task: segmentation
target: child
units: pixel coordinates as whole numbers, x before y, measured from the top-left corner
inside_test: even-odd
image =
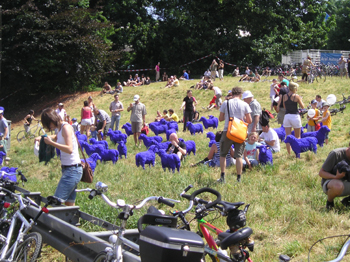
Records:
[[[204,109],[210,110],[214,108],[216,108],[216,102],[215,104],[216,98],[216,96],[214,95],[208,106],[206,108],[202,107]]]
[[[0,133],[0,151],[5,152],[3,153],[7,154],[7,149],[6,144],[5,142],[7,141],[3,140],[3,138],[4,134],[2,133]]]
[[[92,125],[90,128],[91,132],[91,137],[97,140],[97,132],[98,134],[96,126]]]
[[[277,79],[273,79],[272,82],[272,84],[270,86],[270,92],[271,108],[271,112],[273,109],[273,104],[275,97],[279,95],[279,90],[277,82]]]
[[[259,163],[258,159],[259,153],[257,147],[261,145],[261,144],[257,142],[258,140],[258,134],[255,132],[251,132],[248,136],[248,141],[246,144],[244,152],[243,166],[248,166],[250,170],[253,167],[259,165]]]
[[[323,112],[322,119],[318,122],[322,122],[323,126],[327,126],[331,131],[332,120],[331,119],[331,115],[328,109],[329,109],[330,106],[328,102],[324,102],[322,105],[322,108]],[[325,142],[327,146],[328,142],[329,133],[327,133],[325,141]]]
[[[116,87],[115,90],[116,93],[122,93],[123,92],[123,88],[121,84],[121,82],[118,82]]]
[[[74,130],[74,132],[80,131],[77,120],[77,118],[73,118],[72,121],[72,126]]]
[[[155,119],[155,121],[159,121],[163,118],[167,119],[168,118],[169,118],[168,112],[167,110],[163,110],[163,115],[161,115],[159,111],[157,111],[157,115]]]
[[[315,110],[315,114],[313,118],[309,118],[311,117],[307,116],[308,123],[307,132],[310,132],[317,131],[316,128],[317,121],[321,118],[319,110],[315,107],[317,107],[317,100],[313,99],[311,102],[311,108]]]

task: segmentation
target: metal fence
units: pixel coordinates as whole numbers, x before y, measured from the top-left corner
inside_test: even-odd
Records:
[[[291,65],[301,63],[308,57],[306,56],[310,56],[313,62],[316,63],[320,63],[321,61],[321,53],[329,53],[345,55],[343,56],[347,58],[350,53],[350,51],[348,50],[330,50],[312,49],[308,49],[306,50],[300,50],[291,52],[286,54],[287,55],[282,55],[282,59],[281,64],[286,64]]]

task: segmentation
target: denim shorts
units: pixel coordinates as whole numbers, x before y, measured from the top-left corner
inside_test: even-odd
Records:
[[[80,181],[82,176],[83,170],[81,166],[70,166],[68,167],[62,167],[62,176],[60,180],[56,189],[55,196],[62,199],[66,202],[69,202],[74,203],[76,198],[76,194],[75,190],[77,187],[77,185]]]

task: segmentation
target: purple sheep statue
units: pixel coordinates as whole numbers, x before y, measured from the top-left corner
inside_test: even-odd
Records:
[[[207,132],[206,137],[210,139],[211,140],[215,140],[215,134],[212,132]]]
[[[123,129],[124,129],[127,135],[128,136],[129,136],[133,134],[131,124],[129,123],[127,123],[123,125],[122,128]]]
[[[155,134],[157,136],[162,133],[166,133],[167,129],[168,131],[168,126],[166,125],[150,125],[153,123],[149,124],[149,127]]]
[[[184,142],[186,146],[186,151],[187,151],[186,155],[190,155],[191,151],[195,156],[196,154],[196,145],[194,141],[192,140],[184,141],[184,139],[180,138],[179,137],[179,141]]]
[[[195,135],[195,133],[203,133],[203,125],[201,124],[193,124],[192,122],[188,121],[186,124],[186,128],[187,126],[190,131],[191,135]]]
[[[177,154],[170,154],[166,153],[166,151],[162,149],[160,149],[158,153],[159,157],[160,155],[162,167],[165,172],[166,168],[170,169],[169,170],[171,169],[174,174],[175,170],[176,168],[179,173],[179,171],[181,164],[180,158],[179,158]]]
[[[118,160],[119,154],[118,150],[114,149],[107,149],[109,150],[99,147],[96,148],[98,154],[99,154],[101,158],[100,160],[101,162],[104,161],[104,162],[108,161],[112,161],[114,165]]]
[[[259,148],[259,162],[261,165],[265,165],[267,164],[272,165],[273,163],[273,156],[272,152],[268,146],[264,145],[261,145],[257,148]]]
[[[145,146],[148,148],[152,145],[152,141],[157,141],[155,142],[161,143],[163,139],[162,137],[158,136],[148,137],[148,136],[144,134],[140,134],[139,139],[140,140],[142,140]]]
[[[17,182],[17,167],[10,167],[12,168],[6,167],[2,167],[0,170],[0,178],[3,179],[10,180],[14,182]]]
[[[93,153],[90,157],[85,160],[89,163],[89,164],[93,172],[94,173],[97,163],[98,160],[101,160],[101,156],[97,153]],[[84,159],[81,159],[82,162],[85,162]]]
[[[126,160],[127,156],[127,148],[125,143],[123,142],[125,141],[121,141],[118,143],[118,147],[117,148],[121,159],[123,154],[124,155]]]
[[[326,126],[322,126],[319,130],[314,132],[310,132],[302,133],[301,136],[302,138],[309,137],[316,137],[317,140],[319,145],[322,147],[323,147],[324,142],[326,138],[326,136],[331,130]]]
[[[96,139],[92,138],[89,140],[90,144],[95,145],[99,144],[100,145],[104,146],[105,149],[109,149],[108,146],[108,142],[105,140],[97,141]]]
[[[159,149],[163,149],[167,150],[169,146],[170,142],[168,141],[161,143],[155,142],[157,141],[152,141],[152,145],[157,145],[155,146]]]
[[[209,147],[210,149],[212,145],[216,143],[216,140],[210,140],[208,145]]]
[[[91,145],[84,141],[80,141],[80,144],[83,149],[85,149],[85,152],[90,156],[94,153],[98,153],[98,152],[97,148],[104,149],[106,148],[102,145],[101,144]]]
[[[300,129],[301,135],[301,139],[303,136],[304,130],[306,130],[306,128],[305,127],[301,127],[301,131]],[[295,136],[295,132],[294,129],[291,133],[291,135]]]
[[[217,130],[218,124],[218,118],[215,117],[211,115],[210,114],[209,119],[205,118],[206,117],[202,117],[198,120],[204,123],[203,124],[206,130],[207,129],[210,127],[216,128]]]
[[[81,134],[80,131],[76,131],[78,132],[75,132],[75,134],[77,137],[79,141],[83,141],[87,142],[87,136],[85,134]]]
[[[145,165],[148,164],[150,168],[151,163],[154,167],[155,163],[155,157],[156,159],[155,153],[159,151],[155,145],[151,145],[148,150],[143,152],[140,152],[135,155],[136,166],[138,167],[141,165],[143,169],[145,169]]]
[[[174,129],[168,129],[166,132],[166,138],[168,142],[169,140],[169,138],[172,133],[175,133],[176,135],[176,130]]]
[[[284,140],[286,136],[285,127],[284,129],[283,125],[279,128],[274,128],[274,129],[276,132],[278,136],[282,143],[283,140],[284,142]]]
[[[15,167],[10,167],[12,168],[8,167],[5,166],[1,168],[0,171],[3,171],[9,174],[17,174],[17,169],[19,168]]]
[[[289,143],[297,158],[300,158],[300,153],[301,153],[309,151],[313,151],[316,155],[317,151],[317,138],[313,137],[300,138],[300,139],[295,138],[293,135],[288,135],[286,139],[284,141],[285,143]]]
[[[174,130],[178,131],[178,123],[175,121],[171,121],[167,123],[168,127],[168,129],[176,129]]]
[[[122,142],[126,143],[127,139],[128,136],[125,134],[121,133],[121,131],[117,130],[119,131],[114,131],[111,129],[110,128],[106,135],[109,136],[111,141],[115,144],[116,144],[120,141],[124,141]]]

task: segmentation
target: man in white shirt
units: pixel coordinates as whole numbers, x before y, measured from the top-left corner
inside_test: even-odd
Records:
[[[263,132],[260,135],[259,142],[262,141],[264,141],[270,148],[273,153],[279,152],[280,150],[280,145],[279,138],[275,130],[269,127],[269,123],[264,121],[261,121],[262,129]]]
[[[323,105],[324,101],[325,103],[326,101],[322,99],[320,95],[316,95],[317,105],[316,107],[321,110],[322,110]]]
[[[66,120],[67,118],[67,114],[64,108],[62,107],[64,107],[63,103],[59,103],[58,106],[57,110],[56,108],[56,113],[59,115],[63,122],[64,121],[68,121]]]

